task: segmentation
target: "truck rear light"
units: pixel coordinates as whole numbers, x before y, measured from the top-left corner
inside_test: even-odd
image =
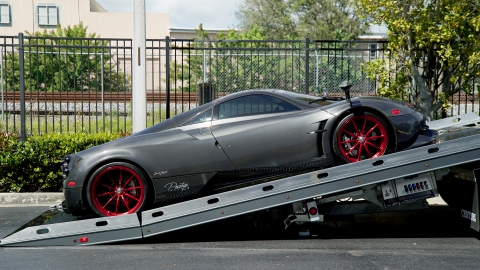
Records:
[[[81,243],[85,243],[88,242],[88,237],[81,237],[83,238],[79,238],[79,242]]]
[[[320,221],[320,216],[318,210],[316,201],[311,201],[307,203],[307,207],[309,216],[308,218],[309,218],[311,222],[315,222]]]

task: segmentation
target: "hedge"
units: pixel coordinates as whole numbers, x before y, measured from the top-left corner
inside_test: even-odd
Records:
[[[57,192],[62,190],[62,183],[61,160],[67,155],[73,153],[122,137],[124,134],[101,133],[93,134],[49,134],[29,137],[25,142],[21,142],[16,134],[0,133],[0,192]]]

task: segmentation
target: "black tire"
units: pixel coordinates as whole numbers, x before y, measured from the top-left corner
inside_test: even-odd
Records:
[[[370,158],[378,157],[383,155],[388,151],[390,137],[388,126],[382,118],[370,112],[361,112],[359,111],[348,115],[340,121],[340,123],[336,126],[332,140],[332,143],[335,155],[342,161],[346,163],[350,163],[359,161]]]
[[[466,180],[460,178],[456,178],[452,173],[443,176],[442,180],[437,181],[437,187],[441,197],[450,207],[458,211],[462,210],[462,209],[466,210],[471,211],[472,208],[475,189],[475,182]]]
[[[145,209],[148,203],[149,195],[149,186],[148,181],[143,172],[136,167],[128,163],[122,162],[114,162],[105,165],[97,169],[90,178],[85,193],[89,205],[93,212],[99,216],[116,216],[135,213]]]

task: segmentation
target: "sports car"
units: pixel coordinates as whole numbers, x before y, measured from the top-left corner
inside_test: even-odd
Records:
[[[65,212],[74,215],[114,216],[139,212],[157,204],[167,204],[216,191],[238,188],[250,184],[336,165],[342,163],[356,162],[403,150],[432,142],[436,135],[434,131],[429,130],[423,115],[409,104],[378,97],[350,97],[347,91],[345,98],[335,98],[321,97],[274,89],[242,91],[225,96],[164,121],[132,135],[67,156],[63,159],[62,168],[64,176],[63,190],[65,197],[63,208]]]

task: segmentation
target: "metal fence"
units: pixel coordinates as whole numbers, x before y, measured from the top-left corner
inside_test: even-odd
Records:
[[[375,84],[366,79],[362,64],[378,57],[384,57],[385,42],[335,41],[306,41],[257,41],[253,40],[231,41],[206,41],[174,40],[171,50],[176,74],[173,87],[177,90],[186,91],[196,91],[200,83],[212,84],[219,95],[247,89],[262,88],[277,88],[300,92],[311,92],[327,90],[337,92],[339,83],[347,79],[354,84],[353,93],[375,95]]]
[[[370,41],[272,41],[242,40],[238,41],[174,39],[163,39],[147,40],[146,48],[147,68],[147,127],[197,106],[208,91],[215,98],[237,91],[259,88],[274,88],[319,95],[325,91],[332,95],[342,95],[338,87],[342,81],[347,80],[353,84],[352,95],[376,95],[377,83],[366,78],[364,63],[379,58],[387,58],[386,42]],[[54,132],[131,132],[131,124],[132,52],[132,40],[126,39],[24,37],[24,35],[0,37],[1,115],[0,132],[17,132],[27,135]],[[475,92],[468,96],[457,95],[452,102],[462,105],[451,109],[451,114],[476,110]]]
[[[1,71],[2,76],[1,87],[2,97],[0,131],[36,134],[55,132],[72,132],[127,131],[126,110],[131,90],[131,73],[129,65],[117,61],[131,54],[132,40],[118,39],[112,40],[102,39],[51,38],[39,37],[19,37],[4,37],[1,46]]]

